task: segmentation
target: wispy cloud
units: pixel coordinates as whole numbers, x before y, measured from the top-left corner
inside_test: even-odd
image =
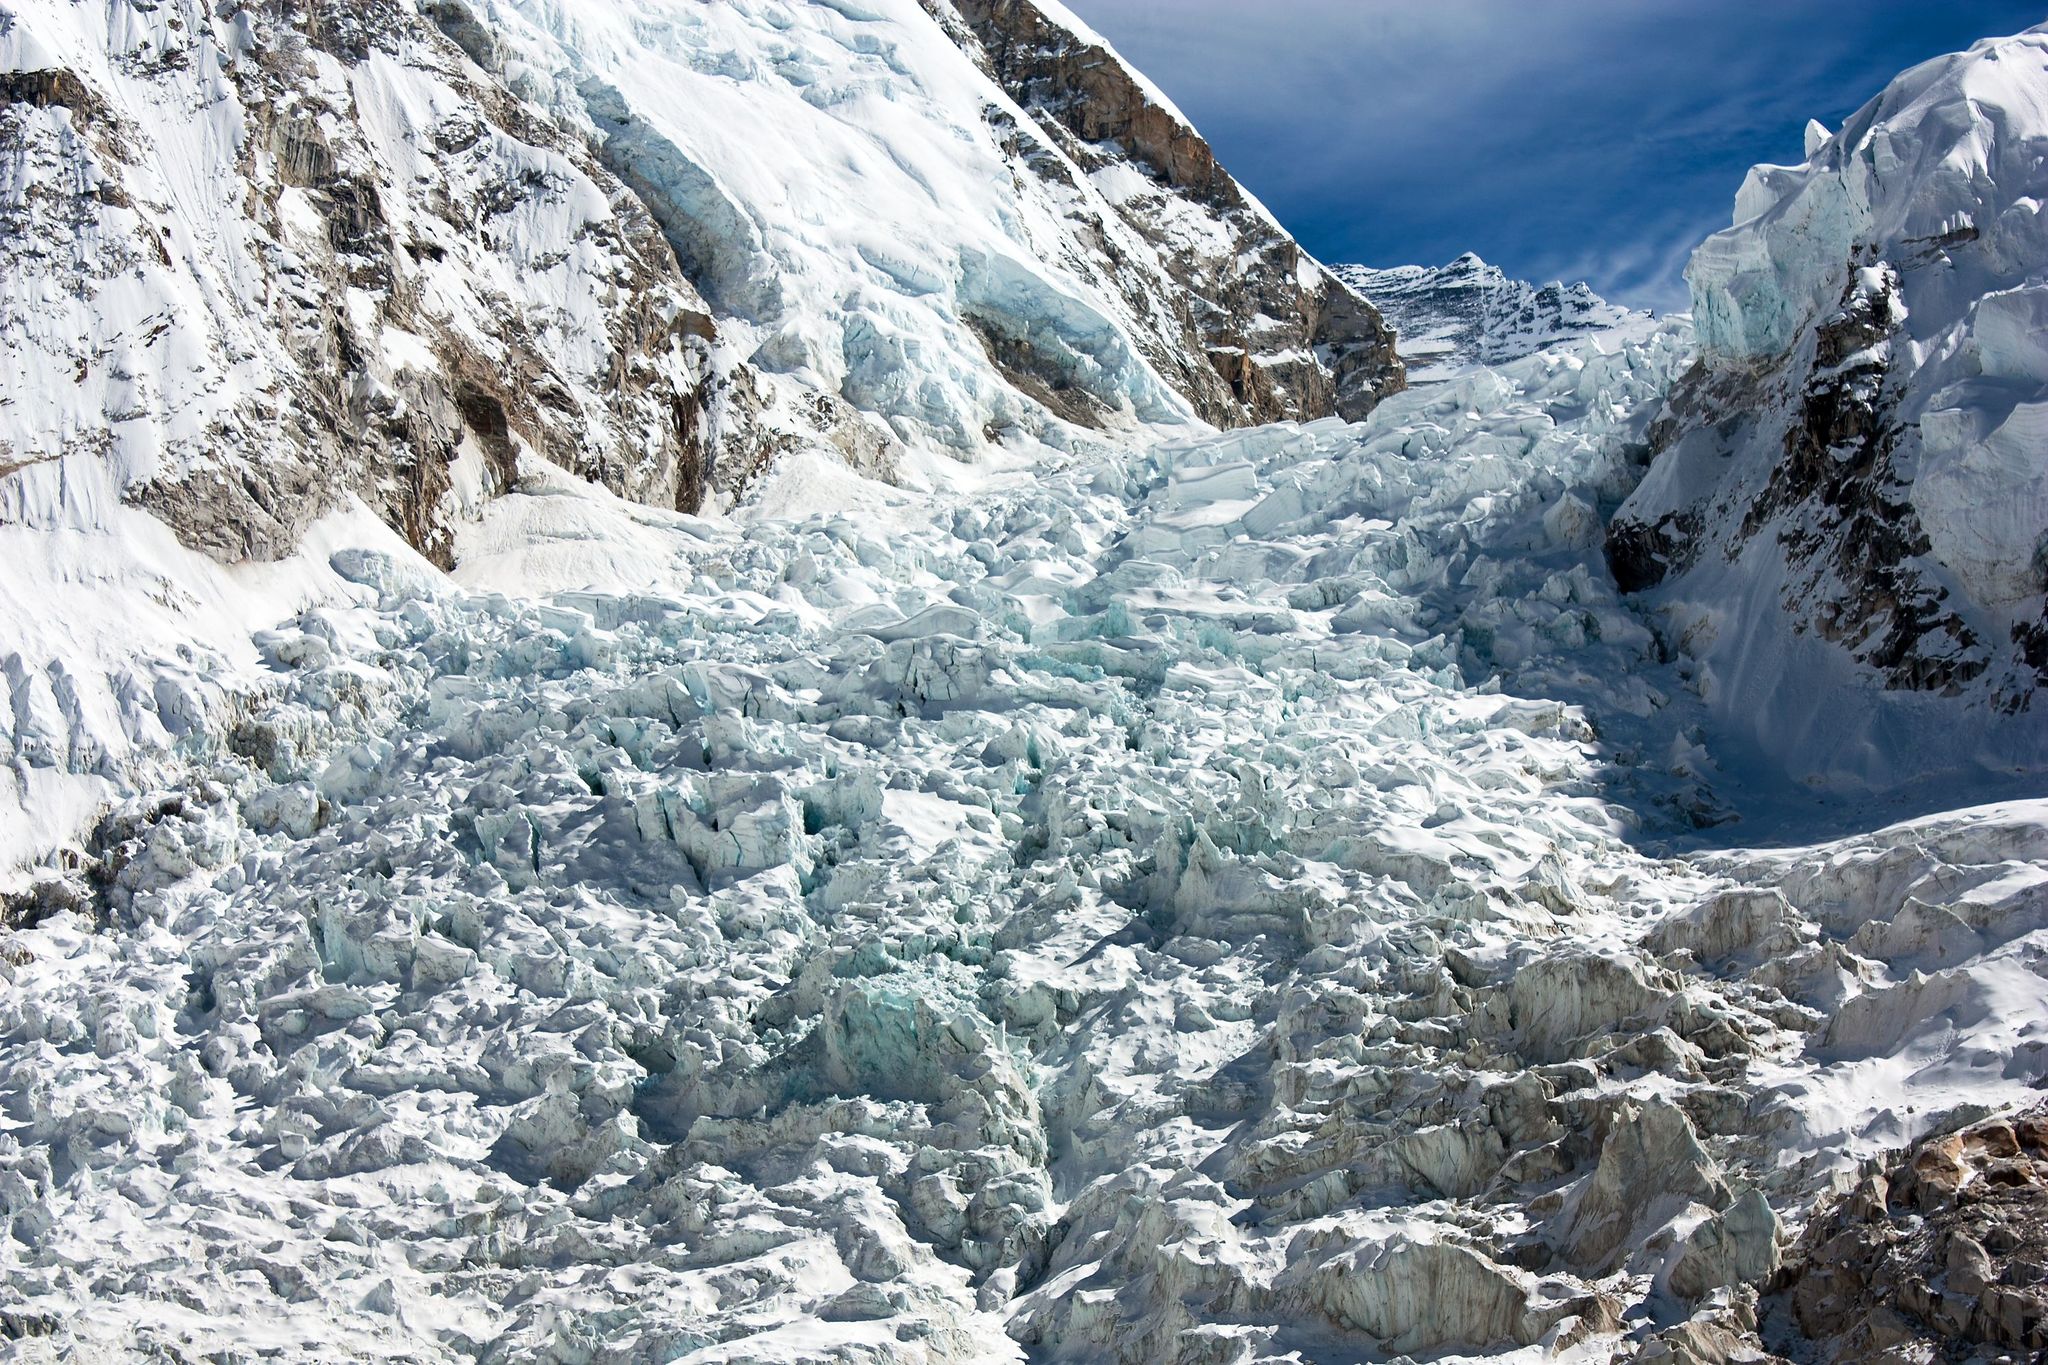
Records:
[[[1807,118],[1838,122],[1911,63],[2047,19],[2048,6],[2011,0],[1792,0],[1703,4],[1696,0],[1268,0],[1067,0],[1173,95],[1216,145],[1225,162],[1323,258],[1384,263],[1445,260],[1469,248],[1529,278],[1585,278],[1620,300],[1662,308],[1684,307],[1683,264],[1698,241],[1727,222],[1744,171],[1756,160],[1797,160]]]

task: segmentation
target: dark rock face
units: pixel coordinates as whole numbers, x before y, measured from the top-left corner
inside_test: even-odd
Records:
[[[43,69],[0,73],[0,105],[24,104],[39,108],[60,107],[70,109],[77,118],[91,117],[97,103],[83,82],[74,73],[60,69]]]
[[[1182,295],[1165,301],[1140,296],[1143,281],[1131,274],[1123,281],[1134,310],[1154,323],[1147,356],[1208,420],[1224,426],[1340,415],[1356,421],[1406,382],[1391,330],[1367,301],[1314,261],[1242,192],[1203,138],[1173,111],[1159,103],[1114,54],[1051,19],[1030,0],[923,0],[930,11],[1086,173],[1121,159],[1145,169],[1157,190],[1120,200],[1117,212],[1157,253]],[[1233,249],[1221,254],[1175,236],[1175,210],[1193,203],[1230,230]],[[1057,157],[1022,158],[1038,174],[1058,174]]]
[[[1833,1365],[2041,1358],[2048,1349],[2048,1107],[2015,1118],[1993,1120],[1926,1141],[1893,1159],[1811,1223],[1789,1263],[1781,1291],[1794,1325],[1820,1359]]]
[[[1662,515],[1653,525],[1638,521],[1618,521],[1609,527],[1605,542],[1605,555],[1611,574],[1623,592],[1634,593],[1653,588],[1686,561],[1698,535],[1697,520],[1680,512]]]
[[[1759,487],[1717,485],[1713,500],[1673,508],[1654,500],[1632,499],[1611,522],[1607,535],[1607,560],[1624,592],[1651,590],[1715,550],[1732,560],[1754,541],[1769,539],[1779,546],[1788,570],[1780,595],[1786,615],[1878,672],[1887,688],[1954,695],[1987,667],[1988,656],[1966,621],[1946,604],[1947,592],[1925,572],[1930,544],[1895,458],[1903,428],[1899,413],[1897,273],[1883,262],[1854,272],[1836,311],[1823,319],[1800,349],[1760,377],[1702,363],[1681,380],[1653,432],[1656,456],[1710,467],[1729,459],[1731,449],[1773,440],[1782,452]]]
[[[1805,571],[1787,591],[1788,609],[1809,597],[1818,602],[1815,618],[1818,630],[1884,674],[1888,687],[1955,693],[1958,684],[1980,674],[1987,663],[1966,623],[1943,607],[1943,596],[1917,575],[1914,561],[1932,550],[1895,461],[1900,430],[1890,376],[1897,275],[1886,268],[1876,288],[1850,288],[1838,312],[1824,321],[1815,335],[1813,366],[1782,439],[1785,454],[1766,489],[1743,516],[1743,534],[1753,536],[1775,521],[1791,562]],[[1799,521],[1787,514],[1808,504],[1822,510],[1818,517]]]
[[[576,139],[548,125],[453,57],[436,35],[398,6],[311,5],[296,17],[311,47],[345,61],[361,61],[377,50],[418,62],[426,46],[434,69],[476,112],[434,129],[433,156],[455,172],[433,197],[441,223],[457,232],[481,232],[490,251],[496,220],[545,208],[568,187],[533,169],[486,165],[492,142],[503,137],[564,158],[611,202],[613,215],[582,226],[608,256],[615,301],[605,321],[610,354],[597,374],[566,374],[528,312],[514,303],[460,319],[432,317],[420,295],[419,266],[445,262],[447,246],[425,240],[417,227],[401,245],[380,201],[376,182],[334,169],[376,154],[361,146],[314,152],[298,185],[325,209],[333,270],[350,285],[385,292],[382,322],[426,337],[442,373],[401,388],[393,402],[365,390],[359,356],[352,365],[345,326],[332,331],[337,343],[308,355],[308,407],[365,454],[389,450],[388,472],[375,484],[388,518],[430,557],[447,563],[452,550],[440,505],[459,444],[472,440],[482,449],[489,492],[507,488],[517,476],[516,440],[549,461],[636,499],[694,512],[703,499],[707,464],[701,418],[709,376],[702,341],[713,333],[709,312],[680,271],[656,224]],[[291,111],[268,131],[288,149],[299,129],[339,125],[348,140],[350,112],[292,98],[287,68],[259,68],[243,98],[251,108]],[[445,4],[431,15],[465,36],[461,15]],[[603,446],[591,440],[591,425],[612,428]]]

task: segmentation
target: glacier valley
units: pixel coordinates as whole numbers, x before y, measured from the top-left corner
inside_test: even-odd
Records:
[[[2048,1351],[2048,796],[2041,783],[2039,447],[2048,29],[1921,67],[1793,168],[1760,168],[1693,268],[1702,324],[1512,281],[1471,256],[1442,269],[1324,270],[1217,167],[1190,127],[1059,5],[1021,0],[419,3],[237,10],[219,53],[190,6],[38,0],[0,15],[0,353],[0,772],[0,1360],[1336,1365],[1340,1362],[2021,1362]],[[774,184],[760,151],[793,128],[831,174]],[[829,202],[878,184],[897,218],[846,228]],[[172,43],[204,52],[207,100],[187,106]],[[151,162],[122,105],[165,111]],[[255,206],[195,236],[196,199]],[[202,260],[189,309],[150,291]],[[84,238],[149,252],[65,255],[58,221]],[[180,190],[133,168],[207,169]]]
[[[349,590],[257,637],[266,667],[231,726],[193,750],[181,782],[122,805],[96,835],[108,881],[91,905],[52,904],[9,940],[0,1022],[9,1322],[81,1351],[512,1360],[955,1360],[1608,1359],[1617,1338],[1755,1337],[1756,1289],[1780,1263],[1781,1222],[1920,1129],[1918,1112],[1981,1117],[2030,1095],[2048,1073],[2048,806],[2027,802],[1933,817],[1818,846],[1661,857],[1647,847],[1716,809],[1679,675],[1600,569],[1599,512],[1627,487],[1643,404],[1691,353],[1686,324],[1642,322],[1388,400],[1367,423],[1265,428],[1000,479],[968,495],[730,527],[636,507],[542,467],[473,529],[455,584],[401,549],[334,552]],[[509,592],[594,541],[614,548],[602,588]]]

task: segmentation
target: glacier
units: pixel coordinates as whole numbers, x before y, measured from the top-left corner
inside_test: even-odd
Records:
[[[1840,556],[1859,542],[1826,508],[1911,506],[1928,543],[1907,557],[1980,632],[2039,611],[2026,518],[2037,446],[2032,152],[2048,114],[2040,31],[1917,69],[1794,168],[1760,168],[1692,268],[1696,314],[1659,319],[1485,266],[1325,271],[1228,177],[1169,101],[1050,0],[391,1],[232,9],[51,2],[0,9],[0,213],[19,226],[0,293],[0,430],[27,459],[0,485],[0,1354],[7,1358],[624,1362],[1819,1362],[2025,1359],[2048,1348],[2039,1233],[2048,1211],[2048,812],[2024,746],[2038,724],[2015,670],[1889,688],[1781,588],[1792,545]],[[271,507],[255,554],[226,553],[151,487],[161,458],[202,479],[336,335],[362,348],[333,448],[290,445],[324,489]],[[1913,420],[1870,471],[1744,518],[1790,434],[1826,416],[1851,439]],[[63,225],[144,254],[80,295]],[[311,72],[297,123],[246,92]],[[387,253],[344,190],[385,184]],[[447,485],[391,483],[427,440]],[[333,274],[343,306],[275,291]],[[511,314],[546,322],[529,371]],[[207,170],[174,195],[151,175]]]
[[[1682,677],[1602,573],[1598,510],[1623,496],[1655,398],[1693,352],[1687,323],[1646,320],[1390,399],[1364,424],[1282,425],[991,476],[970,494],[878,500],[858,512],[713,522],[636,505],[542,465],[471,528],[453,582],[399,542],[329,552],[339,589],[251,641],[262,660],[230,724],[202,733],[177,781],[118,805],[91,836],[92,879],[52,870],[15,898],[0,1016],[7,1319],[29,1358],[157,1352],[556,1361],[1599,1359],[1712,1331],[1751,1334],[1790,1219],[1939,1113],[1985,1114],[2034,1095],[2048,1071],[2037,1002],[2048,940],[2048,810],[2033,802],[1956,813],[1803,849],[1659,852],[1713,800]],[[609,547],[569,584],[572,544]]]

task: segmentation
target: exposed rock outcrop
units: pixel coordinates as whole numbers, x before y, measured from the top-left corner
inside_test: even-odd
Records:
[[[1309,257],[1217,161],[1210,145],[1163,97],[1064,10],[1029,0],[923,0],[929,10],[973,46],[988,71],[1076,166],[1098,181],[1118,216],[1155,250],[1176,288],[1167,301],[1171,311],[1156,360],[1206,419],[1224,426],[1340,415],[1356,421],[1406,382],[1391,328],[1351,286]],[[1146,308],[1141,279],[1127,276],[1126,291],[1135,307]]]
[[[1796,1328],[1826,1363],[1892,1365],[1940,1360],[2035,1359],[2048,1353],[2048,1108],[2020,1116],[1986,1121],[1923,1142],[1885,1161],[1811,1223],[1791,1259],[1783,1292]]]

